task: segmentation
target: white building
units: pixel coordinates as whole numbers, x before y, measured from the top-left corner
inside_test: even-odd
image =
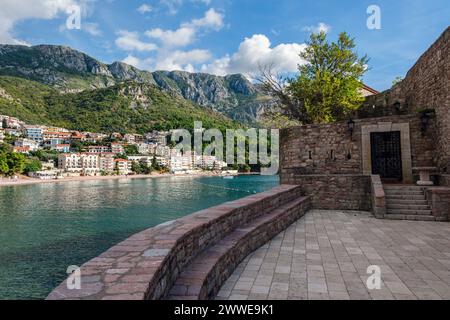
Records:
[[[119,143],[111,143],[111,152],[115,154],[123,154],[124,152],[124,147]]]
[[[91,153],[107,153],[111,152],[111,151],[110,147],[106,146],[88,146],[88,152]]]
[[[168,147],[167,146],[157,145],[155,152],[156,156],[167,157],[167,158],[171,157],[172,153],[171,149]]]
[[[70,152],[70,144],[59,144],[52,146],[51,149],[57,151],[57,152],[68,153]]]
[[[214,156],[195,156],[195,163],[194,161],[195,166],[200,168],[204,170],[220,170],[225,167],[227,167],[227,163],[223,161],[219,160]]]
[[[163,131],[152,131],[154,132],[147,133],[145,137],[146,141],[150,143],[154,143],[162,146],[166,146],[167,144],[167,137],[170,136],[171,133],[167,131],[161,132]]]
[[[43,141],[43,136],[44,130],[42,127],[38,126],[25,126],[25,133],[28,138],[35,141],[39,143],[42,143]]]
[[[132,163],[132,162],[136,162],[141,163],[148,166],[151,166],[152,164],[153,157],[147,156],[128,156],[128,160]]]
[[[82,175],[94,176],[100,174],[100,158],[98,154],[82,153],[75,153],[69,154],[65,153],[58,156],[58,168],[66,172],[84,174]]]
[[[137,146],[139,154],[141,154],[145,155],[150,154],[150,145],[146,143],[140,143],[138,144],[137,145]]]
[[[104,153],[100,155],[100,170],[101,172],[110,173],[114,172],[115,167],[115,163],[114,160],[115,154],[111,153]]]
[[[175,156],[172,156],[170,162],[170,170],[173,174],[174,173],[193,170],[193,159],[191,155],[179,155]]]
[[[39,148],[39,143],[34,140],[23,138],[19,139],[17,139],[14,144],[17,147],[28,147],[29,149],[29,151],[37,151]]]
[[[117,170],[119,175],[127,175],[131,173],[132,172],[131,167],[132,169],[132,162],[124,159],[116,159],[115,162],[115,170]]]

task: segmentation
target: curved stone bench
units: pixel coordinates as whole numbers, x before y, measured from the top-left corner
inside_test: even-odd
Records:
[[[161,299],[166,297],[181,272],[195,257],[206,249],[216,244],[230,234],[239,227],[245,225],[283,205],[301,197],[301,191],[298,186],[282,185],[268,191],[197,212],[186,217],[151,228],[134,235],[95,258],[84,264],[81,268],[81,290],[68,290],[67,285],[67,280],[60,284],[46,299],[60,299]]]

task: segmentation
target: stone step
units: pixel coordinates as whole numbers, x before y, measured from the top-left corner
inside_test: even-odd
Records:
[[[430,206],[427,204],[422,205],[414,204],[403,204],[391,203],[387,203],[387,206],[388,210],[391,209],[397,209],[416,210],[431,210]]]
[[[403,209],[387,209],[387,215],[391,214],[410,215],[431,215],[433,211],[429,210],[421,210]]]
[[[387,205],[391,205],[389,204],[396,205],[428,205],[428,201],[426,200],[413,200],[397,199],[388,198],[386,201]]]
[[[394,214],[389,214],[385,216],[385,219],[396,220],[402,220],[421,221],[440,221],[431,215],[414,215]]]
[[[419,186],[412,186],[414,185],[409,186],[405,186],[399,185],[401,186],[391,185],[383,185],[384,190],[408,190],[410,191],[423,190],[423,187]]]
[[[385,193],[389,195],[423,195],[424,193],[424,192],[420,190],[414,191],[401,190],[389,191],[385,190]]]
[[[423,201],[426,200],[426,196],[424,194],[420,195],[394,195],[386,194],[386,199],[389,200],[419,200]]]
[[[248,224],[236,229],[214,245],[203,251],[194,258],[181,272],[171,289],[167,298],[171,300],[204,300],[213,298],[220,289],[222,285],[229,277],[237,266],[252,252],[264,244],[301,217],[304,211],[303,206],[308,205],[304,198],[299,198],[255,219]]]

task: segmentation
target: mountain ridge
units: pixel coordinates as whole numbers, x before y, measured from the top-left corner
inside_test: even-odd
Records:
[[[246,123],[256,123],[263,112],[272,104],[271,99],[263,94],[257,86],[253,84],[241,74],[236,74],[224,76],[217,76],[204,73],[191,73],[184,71],[156,71],[152,72],[139,69],[126,63],[117,61],[110,64],[106,64],[84,53],[66,46],[54,45],[38,45],[29,47],[17,45],[0,45],[0,75],[15,76],[43,83],[54,87],[63,92],[79,92],[89,89],[98,89],[110,87],[126,81],[155,85],[165,91],[175,92],[186,99],[219,112],[234,120]]]

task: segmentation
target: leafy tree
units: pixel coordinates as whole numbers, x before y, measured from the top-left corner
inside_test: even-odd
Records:
[[[9,169],[9,170],[8,174],[12,175],[15,174],[19,174],[23,172],[25,167],[25,157],[23,154],[15,153],[8,153],[7,156],[7,162]]]
[[[158,162],[157,161],[156,156],[154,156],[152,160],[152,164],[151,166],[154,170],[159,171],[162,169]]]
[[[13,152],[12,151],[12,146],[6,143],[0,143],[0,152],[7,153]]]
[[[72,141],[71,144],[71,149],[77,152],[81,152],[83,151],[85,146],[82,142],[78,141]]]
[[[367,70],[368,58],[364,56],[360,58],[354,50],[356,46],[354,39],[344,32],[340,34],[336,42],[329,43],[325,32],[311,35],[306,48],[299,56],[307,63],[299,66],[299,75],[292,79],[287,79],[279,75],[274,75],[270,66],[262,69],[259,78],[263,88],[267,93],[277,98],[280,104],[281,113],[304,124],[311,123],[326,123],[344,119],[354,110],[358,109],[362,104],[364,98],[360,92],[362,85],[362,77]]]
[[[138,147],[135,145],[127,145],[125,146],[124,147],[125,153],[127,156],[130,155],[135,155],[139,154]]]
[[[9,168],[7,160],[7,154],[2,152],[1,154],[0,152],[0,174],[1,174],[5,175],[9,173]]]
[[[30,158],[25,161],[25,163],[24,172],[28,174],[28,173],[40,171],[42,169],[42,165],[40,161],[38,159],[32,158]]]
[[[403,81],[404,79],[402,77],[398,76],[392,81],[392,86],[394,86]]]
[[[141,164],[139,162],[135,161],[134,162],[133,160],[131,169],[134,173],[139,174],[143,173],[142,172]]]
[[[54,161],[58,159],[58,152],[53,150],[46,150],[38,149],[40,150],[30,152],[30,155],[39,159],[40,161],[47,162],[51,160],[53,160]]]
[[[153,172],[153,168],[152,167],[147,165],[143,163],[141,163],[141,168],[142,174],[151,174]]]

